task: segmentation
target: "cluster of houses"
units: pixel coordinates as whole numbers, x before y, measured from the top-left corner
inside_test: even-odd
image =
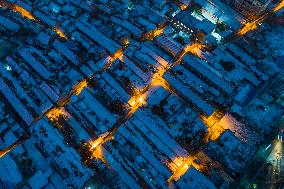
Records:
[[[284,111],[283,95],[284,87],[282,62],[284,55],[280,43],[274,44],[275,36],[284,26],[280,24],[263,23],[254,31],[250,31],[241,37],[236,34],[250,19],[225,0],[175,0],[171,1],[159,0],[155,1],[119,0],[44,0],[40,1],[24,0],[0,0],[0,173],[0,188],[60,189],[65,188],[179,188],[184,189],[228,188],[238,182],[242,171],[254,156],[265,137],[276,127]],[[263,1],[264,12],[269,10],[274,4],[266,5]],[[284,17],[280,9],[273,17]],[[270,51],[274,51],[274,56],[270,56]],[[95,143],[101,138],[105,140]],[[88,148],[89,143],[94,145]]]

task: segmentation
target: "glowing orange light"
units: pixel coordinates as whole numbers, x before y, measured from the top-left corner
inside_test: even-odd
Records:
[[[16,144],[13,144],[4,150],[0,150],[0,158],[1,158],[11,151],[12,150],[18,145],[18,143],[14,143]]]
[[[60,108],[54,107],[56,108],[53,108],[46,113],[45,114],[46,117],[51,121],[56,121],[54,122],[58,121],[59,117],[62,116],[65,118],[66,118],[70,117],[69,113],[65,111],[64,107],[58,107]]]
[[[163,33],[166,26],[166,24],[162,25],[162,26],[155,29],[149,32],[144,35],[146,37],[143,37],[147,40],[152,40],[156,37],[162,34]]]
[[[195,43],[193,44],[189,45],[184,48],[184,50],[186,53],[189,52],[199,57],[202,57],[202,48],[205,46],[199,43]]]
[[[133,106],[137,103],[136,102],[135,98],[131,98],[128,102],[131,106]]]
[[[102,148],[102,146],[99,146],[93,151],[92,156],[94,158],[99,159],[106,164],[107,164],[106,160],[105,160]]]
[[[181,53],[178,55],[176,63],[174,65],[179,63],[185,55],[189,52],[192,54],[193,54],[198,57],[203,58],[202,53],[202,48],[205,46],[199,43],[195,43],[193,44],[192,44],[185,46]]]
[[[61,38],[67,39],[66,35],[58,28],[53,28],[52,30],[58,34]]]
[[[274,7],[272,11],[275,12],[276,12],[284,7],[284,0],[282,0],[281,3],[279,3],[275,8]]]
[[[25,135],[15,142],[9,146],[5,149],[4,150],[0,150],[0,158],[1,158],[7,154],[12,150],[19,145],[23,143],[29,138],[30,134],[27,134]]]
[[[131,98],[128,102],[131,106],[138,106],[138,107],[143,105],[144,102],[145,104],[144,95],[142,94],[138,94],[140,93],[137,94],[132,97]]]
[[[105,132],[96,139],[89,142],[90,147],[90,151],[92,151],[92,157],[95,158],[102,160],[105,164],[106,163],[102,149],[102,145],[106,142],[113,139],[113,135],[111,133],[107,132]]]
[[[174,157],[176,158],[172,159],[172,161],[167,165],[169,169],[173,172],[175,172],[182,163],[184,159],[181,157]]]
[[[138,100],[141,104],[144,100],[142,96],[140,96]]]
[[[205,117],[202,117],[203,122],[208,126],[210,127],[214,125],[214,124],[219,122],[223,116],[223,114],[221,112],[217,111],[216,110],[213,114],[207,117],[203,116]]]
[[[154,38],[158,36],[163,33],[164,29],[165,28],[160,28],[156,30],[154,30],[152,38],[153,37]]]
[[[123,54],[123,49],[122,48],[118,50],[112,55],[113,60],[118,59],[122,60]]]
[[[208,129],[208,133],[206,137],[206,140],[216,140],[223,132],[225,130],[219,123],[223,116],[223,114],[221,112],[215,111],[213,114],[208,117],[203,117],[201,118],[205,125],[207,125]]]
[[[175,92],[171,90],[173,89],[171,89],[169,84],[162,76],[158,75],[159,76],[153,77],[152,81],[151,86],[159,86],[163,87],[163,88],[171,93],[173,93]]]
[[[156,69],[159,71],[153,74],[150,83],[141,91],[144,91],[145,92],[140,92],[140,91],[136,92],[136,94],[132,96],[128,102],[128,103],[131,107],[131,111],[130,111],[129,115],[133,114],[137,109],[146,103],[147,93],[147,92],[151,87],[160,86],[164,87],[167,90],[171,90],[167,81],[162,78],[163,74],[168,70],[161,66]]]
[[[244,28],[241,28],[238,32],[239,35],[243,35],[252,30],[255,30],[260,22],[261,21],[257,20],[255,21],[246,23],[243,27]]]
[[[75,95],[79,95],[86,86],[87,88],[87,83],[86,79],[83,79],[83,80],[74,86],[72,90]]]
[[[31,20],[35,20],[34,16],[28,11],[21,7],[15,4],[14,4],[12,9],[13,9],[14,12],[19,12],[22,16],[27,18]]]
[[[129,101],[128,102],[128,103],[131,107],[130,112],[129,110],[128,117],[130,117],[139,107],[143,106],[146,102],[146,96],[145,92],[144,94],[142,94],[139,92],[137,92],[137,94],[131,97]]]
[[[102,134],[96,139],[94,140],[91,140],[89,143],[91,147],[90,150],[94,150],[94,149],[108,141],[113,139],[113,135],[111,133],[107,132],[106,132]]]
[[[100,137],[95,140],[96,141],[92,141],[90,142],[91,148],[91,150],[96,148],[96,147],[104,142],[103,136],[102,138],[100,135]]]
[[[266,15],[263,15],[257,19],[255,21],[246,23],[238,32],[239,35],[243,35],[252,30],[255,30],[258,26],[269,14],[264,14]],[[272,12],[276,12],[284,7],[284,0],[282,0],[277,6],[272,9]]]
[[[171,183],[173,181],[178,181],[186,172],[190,167],[191,166],[195,167],[197,170],[201,170],[202,167],[199,165],[195,163],[194,162],[195,157],[191,155],[185,158],[179,163],[178,162],[178,167],[171,171],[173,172],[173,173],[171,177],[167,180],[167,184]]]
[[[180,4],[179,6],[181,10],[185,10],[188,6],[184,4]]]

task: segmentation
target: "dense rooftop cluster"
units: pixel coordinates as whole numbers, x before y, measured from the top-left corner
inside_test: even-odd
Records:
[[[242,1],[214,0],[154,0],[48,0],[37,1],[27,0],[0,0],[0,169],[0,188],[60,189],[65,188],[175,188],[185,189],[228,188],[237,185],[242,172],[250,162],[265,139],[276,126],[284,111],[284,77],[283,67],[284,21],[282,8],[284,1],[277,0],[269,3],[262,1],[252,4],[247,0],[243,4],[249,10],[239,9]]]

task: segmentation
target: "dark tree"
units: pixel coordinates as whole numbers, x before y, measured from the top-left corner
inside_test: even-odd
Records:
[[[110,111],[116,114],[121,115],[123,114],[124,106],[121,101],[117,100],[114,100],[108,103],[108,107]]]
[[[235,69],[235,64],[234,63],[230,61],[226,61],[220,60],[219,62],[221,66],[222,66],[224,70],[230,72]]]
[[[19,170],[22,175],[24,179],[28,179],[32,176],[34,175],[36,170],[32,159],[30,159],[27,155],[27,153],[24,153],[22,154],[16,158],[17,165],[19,166]]]
[[[222,22],[218,23],[216,25],[216,31],[218,32],[222,32],[227,30],[227,28],[226,24],[225,24]]]

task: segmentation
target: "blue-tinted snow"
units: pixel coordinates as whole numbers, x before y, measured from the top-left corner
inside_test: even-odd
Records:
[[[38,10],[35,10],[33,13],[35,17],[36,17],[42,21],[46,24],[52,27],[55,27],[56,25],[56,21],[51,19],[49,16],[43,13]]]
[[[111,114],[107,109],[103,107],[99,101],[94,98],[92,94],[90,94],[87,90],[83,90],[81,94],[80,93],[80,97],[84,97],[83,100],[90,110],[94,111],[101,120],[108,120],[111,124],[115,123],[116,119],[115,119],[114,115]]]
[[[116,80],[111,77],[111,75],[106,72],[105,71],[102,75],[102,76],[106,82],[108,82],[120,95],[125,101],[128,101],[130,99],[130,95],[122,88]]]
[[[142,135],[138,133],[132,124],[130,123],[126,129],[126,127],[122,127],[119,129],[119,133],[129,140],[136,146],[141,150],[141,154],[145,157],[144,158],[148,160],[151,165],[161,173],[164,178],[170,177],[171,175],[171,174],[167,168],[165,166],[167,165],[162,165],[160,161],[155,158],[157,157],[154,153],[152,148],[151,150],[151,146],[144,140],[143,139]]]
[[[27,102],[26,106],[28,106],[32,108],[33,110],[38,111],[40,110],[38,108],[32,100],[31,98],[25,90],[20,86],[19,81],[18,83],[7,70],[2,66],[0,66],[0,73],[4,76],[2,77],[5,81],[5,79],[11,81],[11,86],[9,86],[12,91],[13,89],[13,91],[17,96],[19,98],[22,100],[23,99],[25,99]]]
[[[211,115],[214,111],[214,109],[209,103],[205,101],[195,93],[192,90],[182,83],[171,74],[168,71],[164,76],[164,77],[169,83],[169,84],[183,95],[193,104],[200,109],[207,115]]]
[[[175,57],[181,52],[183,48],[182,45],[181,45],[170,38],[162,35],[161,35],[156,38],[155,37],[155,41],[158,45],[159,46],[167,52],[171,54]]]
[[[96,28],[92,26],[88,25],[85,23],[77,22],[76,25],[81,31],[87,35],[97,43],[101,45],[105,48],[112,54],[116,53],[121,47],[116,42],[109,38],[104,34]]]
[[[204,176],[201,172],[197,170],[192,166],[186,171],[186,172],[177,182],[177,186],[181,189],[198,189],[196,188],[205,189],[217,189],[211,181]]]
[[[42,171],[39,171],[29,179],[28,182],[32,189],[37,189],[42,188],[46,185],[48,184],[48,180],[47,179],[43,173]]]
[[[150,117],[149,113],[139,109],[135,114],[137,118],[141,121],[143,121],[144,125],[146,125],[151,131],[157,135],[158,135],[158,139],[159,138],[174,152],[179,156],[182,157],[186,157],[188,156],[188,152],[179,145],[173,138],[169,137],[167,133],[165,132],[160,128],[158,126],[155,122],[155,120]]]
[[[11,20],[5,17],[0,15],[0,25],[6,28],[11,31],[16,32],[20,29],[19,25],[14,22]]]
[[[26,49],[22,49],[19,53],[21,57],[25,60],[27,64],[31,66],[36,72],[45,79],[48,79],[52,74],[46,67],[36,60],[36,58],[31,55],[33,54],[29,54],[31,53]]]
[[[73,64],[78,65],[79,63],[78,57],[68,48],[61,42],[60,42],[57,40],[55,40],[53,44],[53,45],[58,52],[62,54],[72,62]]]
[[[153,142],[159,152],[163,153],[166,157],[172,161],[177,165],[179,163],[178,160],[181,160],[183,157],[177,155],[166,142],[163,141],[164,137],[160,138],[159,133],[155,133],[151,130],[150,130],[149,126],[145,124],[135,116],[136,117],[132,117],[130,122],[134,124],[137,129],[147,137],[147,139],[148,139]]]
[[[116,17],[111,17],[111,21],[121,26],[127,30],[131,33],[136,37],[138,38],[142,36],[142,31],[138,28],[129,22],[125,20],[122,20]]]
[[[0,77],[0,91],[1,91],[12,106],[18,113],[19,115],[24,121],[27,125],[30,125],[32,123],[33,119],[33,117],[27,110],[20,101],[13,93],[2,79]]]
[[[125,65],[135,72],[135,74],[141,78],[145,83],[148,80],[149,76],[150,75],[146,74],[138,67],[131,61],[125,56],[123,56],[123,60],[122,60]]]
[[[118,162],[119,161],[115,159],[113,155],[103,148],[102,149],[101,148],[102,152],[103,153],[106,160],[109,164],[117,173],[120,177],[127,185],[132,187],[133,188],[138,189],[142,189],[142,188],[139,184],[138,186],[137,180],[134,180],[132,176],[134,175],[126,169],[125,170],[125,166],[124,166]]]
[[[53,102],[58,102],[56,101],[60,98],[59,97],[47,84],[43,81],[40,85],[40,87],[43,91]]]
[[[227,93],[229,96],[233,91],[233,89],[228,82],[224,80],[222,76],[217,70],[210,66],[205,62],[200,60],[199,59],[189,55],[187,55],[183,58],[184,64],[195,70],[206,78],[211,82],[217,86],[223,91]]]
[[[14,161],[12,157],[8,154],[0,159],[0,180],[2,180],[5,188],[13,188],[19,183],[22,181],[22,176],[18,169],[16,162]]]
[[[38,121],[33,128],[33,133],[38,137],[33,139],[33,142],[45,150],[46,153],[49,154],[49,158],[46,159],[54,165],[57,170],[62,173],[64,167],[70,173],[70,177],[62,175],[64,177],[64,181],[65,185],[70,185],[75,188],[81,188],[88,179],[93,175],[93,171],[87,168],[81,163],[81,159],[79,155],[73,148],[69,147],[65,144],[63,140],[63,136],[57,131],[59,130],[54,130],[52,126],[47,122],[43,119]],[[75,172],[76,169],[82,173],[79,177]],[[64,149],[64,151],[60,151],[56,150],[58,148]],[[45,143],[39,143],[44,139]],[[45,134],[41,131],[45,131]]]

